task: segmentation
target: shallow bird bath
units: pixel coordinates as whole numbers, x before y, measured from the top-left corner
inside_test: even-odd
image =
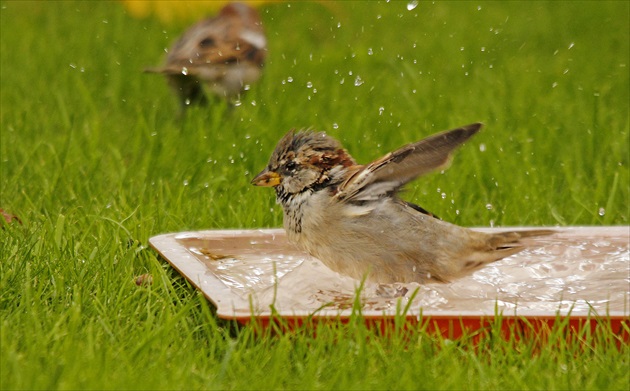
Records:
[[[506,317],[531,320],[554,319],[558,315],[581,320],[608,316],[615,327],[627,322],[630,308],[630,227],[582,227],[556,228],[557,234],[533,240],[534,245],[517,254],[494,263],[467,277],[445,284],[408,284],[386,287],[366,283],[360,293],[362,314],[367,319],[390,319],[407,306],[409,310],[404,315],[409,319],[430,319],[439,322],[459,320],[459,327],[463,327],[462,318],[478,325],[479,320],[493,317],[497,312]],[[288,319],[319,319],[333,317],[348,318],[351,314],[358,282],[330,270],[316,259],[293,248],[287,241],[284,231],[276,229],[184,232],[160,235],[150,239],[150,243],[166,260],[195,286],[216,306],[218,317],[246,322],[256,319],[268,320],[272,313],[272,306],[279,315]],[[478,229],[487,232],[512,230],[512,228]]]

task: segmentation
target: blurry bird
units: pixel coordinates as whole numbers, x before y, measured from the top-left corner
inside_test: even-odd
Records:
[[[267,53],[267,44],[261,20],[255,9],[240,3],[231,3],[223,8],[216,17],[203,20],[188,29],[170,50],[164,66],[145,70],[146,72],[161,73],[165,75],[170,86],[175,90],[183,107],[191,104],[208,102],[201,85],[205,83],[212,93],[230,101],[236,98],[244,90],[245,86],[255,82],[260,78]]]
[[[289,132],[278,143],[266,168],[251,181],[253,185],[275,187],[277,203],[282,204],[284,215],[284,227],[291,242],[320,260],[332,270],[353,277],[383,284],[434,281],[445,282],[470,273],[489,263],[517,253],[524,248],[518,239],[550,234],[550,230],[536,230],[488,234],[457,226],[438,219],[420,207],[400,199],[397,194],[406,183],[420,176],[444,166],[453,150],[479,131],[482,125],[477,123],[435,135],[418,142],[407,145],[367,165],[358,165],[338,141],[321,132]]]

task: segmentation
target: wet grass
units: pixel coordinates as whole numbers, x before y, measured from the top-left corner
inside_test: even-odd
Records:
[[[1,120],[0,208],[19,216],[24,224],[5,224],[0,233],[1,389],[220,389],[225,388],[380,389],[626,389],[629,381],[627,344],[617,350],[613,331],[581,336],[576,343],[566,344],[565,327],[552,331],[552,342],[541,346],[532,341],[506,341],[491,337],[479,347],[466,340],[456,343],[427,335],[421,329],[385,337],[365,328],[359,317],[347,325],[331,324],[287,334],[260,334],[254,326],[239,328],[217,319],[206,301],[147,247],[148,238],[159,233],[201,229],[281,226],[281,216],[270,191],[249,186],[249,179],[263,167],[276,141],[291,127],[316,127],[337,136],[358,160],[365,163],[403,144],[447,128],[482,120],[487,128],[458,153],[449,171],[428,176],[410,187],[406,196],[448,220],[463,225],[627,225],[629,217],[629,35],[627,2],[540,2],[422,3],[410,12],[404,2],[293,3],[263,7],[263,17],[269,34],[270,56],[264,77],[232,111],[220,103],[190,110],[184,119],[178,118],[176,103],[163,80],[140,70],[162,60],[163,51],[186,25],[185,21],[165,26],[156,19],[132,19],[117,2],[1,2],[0,67]],[[133,276],[151,272],[155,282],[149,287],[136,287]]]

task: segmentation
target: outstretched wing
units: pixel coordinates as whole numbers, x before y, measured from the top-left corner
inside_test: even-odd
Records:
[[[407,145],[395,151],[388,154],[351,174],[339,187],[336,196],[341,201],[366,201],[373,200],[396,193],[402,186],[416,178],[444,166],[448,163],[452,151],[479,131],[482,126],[480,123],[476,123],[434,135],[415,143]]]

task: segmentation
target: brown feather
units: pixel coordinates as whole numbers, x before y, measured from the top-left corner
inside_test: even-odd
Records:
[[[388,194],[394,193],[407,183],[423,175],[442,167],[448,163],[451,153],[459,146],[479,131],[482,126],[479,122],[470,125],[444,132],[424,139],[420,141],[403,147],[382,157],[350,175],[340,187],[337,197],[341,200],[350,200],[361,197],[361,193],[367,191],[371,185],[380,184],[377,191]]]

